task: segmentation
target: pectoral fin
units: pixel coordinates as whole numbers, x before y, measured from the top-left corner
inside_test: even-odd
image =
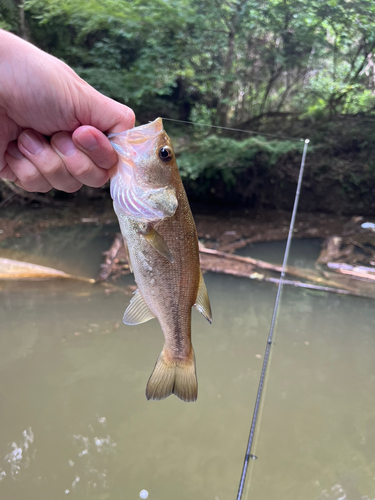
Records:
[[[159,233],[149,225],[147,232],[141,234],[146,240],[155,250],[172,263],[174,262],[173,256],[166,243]]]
[[[137,289],[132,298],[129,305],[124,314],[123,318],[123,322],[128,325],[137,325],[146,322],[155,317],[150,310],[141,294],[138,289]]]
[[[194,305],[199,312],[208,320],[211,325],[212,322],[212,315],[210,303],[207,290],[202,273],[200,271],[200,282],[195,304]]]

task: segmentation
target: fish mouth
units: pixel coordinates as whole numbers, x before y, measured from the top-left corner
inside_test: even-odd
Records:
[[[163,130],[163,123],[161,118],[158,118],[151,122],[144,125],[138,126],[123,132],[108,135],[109,140],[116,142],[116,138],[120,137],[125,139],[131,144],[140,144],[159,135]]]
[[[112,145],[116,151],[129,166],[134,167],[134,160],[135,156],[144,154],[153,150],[153,145],[155,145],[158,137],[163,131],[163,123],[161,118],[157,118],[156,120],[147,124],[130,129],[126,131],[114,134],[109,134],[108,137]]]

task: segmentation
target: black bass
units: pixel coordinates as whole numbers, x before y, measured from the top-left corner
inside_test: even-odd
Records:
[[[211,309],[207,291],[200,267],[198,243],[196,228],[178,169],[171,142],[164,130],[162,121],[159,117],[153,122],[109,137],[119,157],[119,161],[111,173],[111,194],[129,258],[129,263],[138,287],[125,312],[123,320],[126,325],[136,325],[157,317],[163,331],[165,344],[147,384],[146,398],[159,400],[174,394],[184,401],[195,401],[197,397],[197,383],[194,352],[191,341],[191,309],[193,305],[212,323]]]

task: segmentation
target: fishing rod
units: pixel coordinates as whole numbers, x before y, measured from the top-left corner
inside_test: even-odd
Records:
[[[263,364],[260,377],[251,426],[240,480],[239,487],[236,499],[241,500],[243,493],[249,462],[257,458],[252,452],[255,433],[258,419],[260,414],[262,397],[268,366],[272,346],[274,345],[273,338],[281,296],[285,275],[293,233],[297,211],[304,170],[308,143],[310,142],[309,139],[305,139],[295,198],[285,251],[280,279],[276,298],[268,337],[265,352]]]
[[[165,120],[193,125],[240,132],[255,135],[260,135],[280,139],[299,140],[304,141],[304,144],[299,174],[291,219],[283,261],[280,279],[273,311],[269,333],[266,346],[263,364],[259,381],[257,395],[254,407],[253,414],[246,451],[237,494],[236,500],[241,500],[242,497],[249,464],[250,460],[255,460],[259,458],[252,453],[257,423],[261,412],[261,404],[272,345],[274,345],[273,338],[282,291],[285,278],[286,270],[297,212],[303,176],[308,145],[310,141],[309,139],[299,139],[278,135],[261,133],[254,131],[238,129],[227,127],[215,126],[208,124],[200,124],[193,122],[166,118],[162,118]]]

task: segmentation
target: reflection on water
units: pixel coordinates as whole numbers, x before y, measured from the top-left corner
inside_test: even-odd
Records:
[[[321,251],[322,240],[317,238],[308,239],[308,244],[306,240],[294,240],[289,254],[288,265],[291,266],[306,268],[315,268],[315,263]],[[238,251],[238,255],[249,256],[258,259],[281,265],[283,261],[285,251],[286,241],[276,241],[271,244],[266,242],[253,243],[253,244]]]
[[[30,464],[30,454],[28,453],[29,445],[33,443],[34,439],[34,435],[30,427],[22,432],[22,441],[19,445],[15,442],[12,442],[11,445],[12,450],[4,456],[4,460],[9,466],[5,466],[6,470],[0,468],[0,481],[4,479],[8,474],[13,480],[22,468],[27,468]]]
[[[87,435],[79,434],[73,434],[73,440],[76,450],[76,454],[67,462],[72,469],[74,478],[70,487],[65,489],[64,493],[68,494],[75,490],[82,477],[86,490],[91,493],[95,490],[108,490],[109,486],[107,481],[108,469],[108,458],[115,452],[116,444],[108,434],[104,437],[99,437],[99,435],[105,436],[106,418],[96,415],[96,421],[99,425],[95,425],[88,424],[86,432]]]
[[[257,387],[276,291],[274,285],[226,276],[206,274],[214,315],[212,327],[197,313],[193,312],[193,339],[197,360],[199,394],[197,403],[187,404],[173,397],[160,402],[148,402],[143,392],[163,342],[161,332],[156,320],[131,328],[120,322],[128,299],[121,293],[105,294],[102,287],[72,282],[0,283],[0,500],[56,500],[68,498],[102,500],[148,498],[152,500],[222,500],[235,498],[244,455]],[[288,288],[283,294],[256,452],[258,460],[252,462],[247,497],[259,500],[375,500],[375,310],[373,301]],[[85,275],[95,276],[98,248],[94,243],[104,235],[100,233],[79,251],[86,254]],[[65,270],[70,273],[75,251],[73,242],[63,250],[66,255]],[[269,244],[270,260],[277,261],[278,246],[273,254]],[[80,266],[76,261],[74,271],[81,275]],[[305,256],[300,242],[300,258]]]
[[[342,484],[336,484],[328,490],[324,489],[317,499],[318,500],[373,500],[373,497],[371,498],[366,495],[363,497],[355,486],[353,490],[350,486],[346,491]]]

